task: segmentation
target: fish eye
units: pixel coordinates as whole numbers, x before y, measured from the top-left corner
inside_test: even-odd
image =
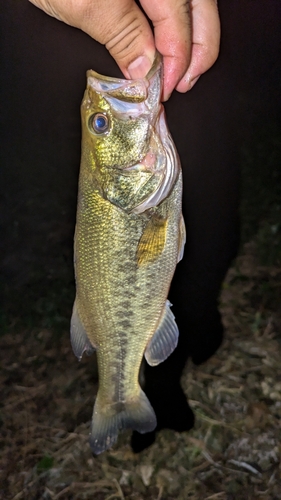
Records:
[[[97,134],[102,134],[108,131],[109,127],[109,121],[108,117],[104,114],[99,112],[89,117],[89,126],[92,131]]]

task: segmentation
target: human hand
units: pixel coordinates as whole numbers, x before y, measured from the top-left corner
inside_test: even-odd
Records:
[[[153,62],[156,49],[163,55],[164,77],[163,100],[167,100],[174,89],[183,92],[190,90],[196,82],[201,74],[208,70],[213,64],[218,56],[220,37],[220,26],[216,0],[140,0],[141,5],[147,16],[152,22],[154,30],[153,34],[145,15],[133,0],[29,0],[35,5],[43,10],[48,14],[68,24],[81,29],[99,42],[105,45],[117,63],[126,78],[142,78],[147,74]]]

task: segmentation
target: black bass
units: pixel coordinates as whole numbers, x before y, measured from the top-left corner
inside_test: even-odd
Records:
[[[144,355],[149,365],[157,365],[166,359],[176,347],[178,338],[178,329],[167,298],[170,285],[177,263],[182,257],[185,238],[185,229],[181,211],[182,181],[179,158],[167,127],[163,107],[160,100],[162,82],[161,59],[158,54],[152,68],[145,79],[127,80],[105,77],[93,71],[87,71],[87,88],[81,105],[82,125],[82,152],[74,249],[75,260],[76,294],[71,322],[71,342],[75,354],[80,360],[84,352],[97,351],[99,387],[93,413],[90,443],[93,453],[98,454],[111,447],[116,441],[120,430],[130,428],[141,433],[152,431],[156,426],[155,413],[139,384],[139,369]]]

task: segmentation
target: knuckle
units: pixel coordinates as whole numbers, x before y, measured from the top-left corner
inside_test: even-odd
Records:
[[[142,32],[142,26],[140,21],[137,16],[131,16],[129,12],[128,15],[123,17],[121,22],[114,26],[113,30],[108,32],[105,41],[105,45],[108,50],[114,58],[118,58],[119,61],[126,60],[130,59],[130,57],[134,52],[137,45],[137,42]]]

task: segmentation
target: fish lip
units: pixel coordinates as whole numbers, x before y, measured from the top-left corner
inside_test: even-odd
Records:
[[[151,68],[147,74],[145,78],[149,81],[160,69],[161,72],[161,81],[162,79],[162,66],[163,68],[162,58],[161,54],[156,50],[155,57]]]
[[[86,71],[87,80],[91,79],[89,78],[93,78],[96,80],[110,84],[112,84],[113,88],[112,90],[120,86],[127,86],[139,83],[144,83],[147,79],[146,77],[141,79],[142,78],[136,79],[126,79],[114,77],[109,77],[101,74],[91,69]]]
[[[133,79],[129,79],[113,77],[109,77],[101,74],[91,69],[86,72],[87,78],[92,77],[102,81],[114,84],[114,83],[119,84],[123,84],[127,85],[132,83],[151,80],[159,70],[161,67],[162,72],[162,57],[160,53],[156,51],[154,60],[151,68],[147,74],[144,78]],[[162,80],[162,73],[161,78]]]

